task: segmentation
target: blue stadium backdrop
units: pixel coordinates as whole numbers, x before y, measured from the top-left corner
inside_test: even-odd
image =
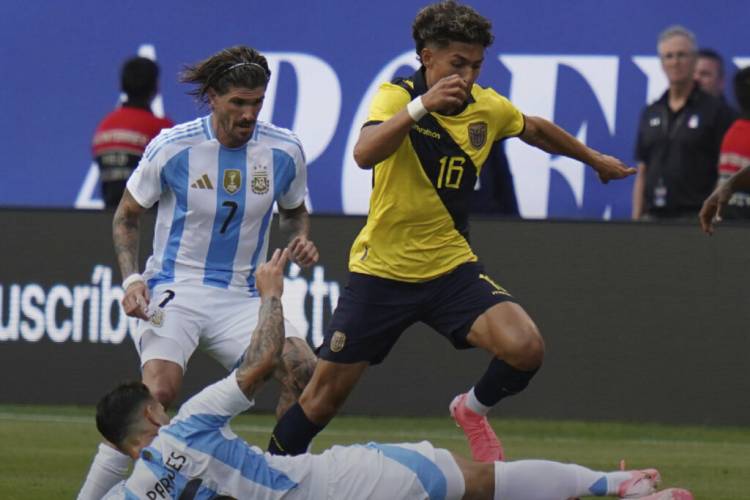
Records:
[[[193,118],[199,111],[176,77],[182,66],[233,44],[249,44],[267,53],[274,73],[262,117],[294,130],[304,142],[310,165],[310,204],[317,213],[365,214],[371,177],[354,166],[351,150],[377,84],[416,65],[410,37],[410,22],[424,1],[386,0],[372,2],[277,0],[272,2],[242,1],[202,2],[167,0],[158,2],[81,0],[73,3],[40,0],[32,2],[4,2],[0,19],[0,46],[3,155],[0,185],[0,206],[98,207],[97,173],[91,164],[89,140],[99,119],[118,102],[118,66],[127,57],[137,52],[156,59],[162,66],[161,94],[154,107],[178,122]],[[723,52],[731,68],[750,64],[746,22],[750,9],[746,0],[711,2],[704,0],[594,0],[519,2],[482,0],[472,3],[494,23],[497,40],[488,52],[480,83],[504,92],[523,112],[551,118],[589,144],[631,162],[635,129],[640,108],[665,90],[665,81],[655,54],[655,38],[662,28],[677,22],[695,31],[700,43]],[[549,156],[512,139],[507,146],[522,215],[531,218],[559,217],[601,219],[629,217],[632,180],[604,187],[580,163]]]

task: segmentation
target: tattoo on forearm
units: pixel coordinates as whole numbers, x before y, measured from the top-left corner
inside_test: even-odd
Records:
[[[298,208],[298,209],[280,212],[279,227],[283,235],[286,237],[287,241],[290,241],[297,236],[309,236],[309,227],[310,229],[309,215],[304,206]]]
[[[284,332],[283,313],[281,300],[275,297],[263,300],[260,308],[258,325],[253,333],[251,342],[246,351],[244,359],[238,371],[237,378],[242,378],[249,371],[259,368],[263,362],[268,361],[268,356],[275,357],[280,356],[284,340]],[[252,387],[246,388],[246,393],[251,393],[265,380],[271,376],[270,371],[262,380],[258,380]]]
[[[113,239],[115,252],[123,277],[138,272],[139,268],[138,261],[139,230],[138,215],[132,216],[122,213],[118,210],[115,214],[113,221]]]

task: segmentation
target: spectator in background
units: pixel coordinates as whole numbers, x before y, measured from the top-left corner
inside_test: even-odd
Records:
[[[473,195],[470,199],[470,210],[471,214],[490,215],[499,215],[519,217],[519,210],[512,175],[504,148],[504,141],[499,141],[494,143],[488,157],[481,170]]]
[[[709,48],[703,48],[698,51],[698,56],[695,68],[694,78],[702,90],[724,101],[725,72],[724,61],[720,54],[714,50]]]
[[[736,120],[727,132],[722,142],[719,164],[719,185],[704,203],[700,215],[701,226],[706,233],[712,233],[714,222],[722,219],[750,219],[750,66],[738,71],[734,78],[734,92],[741,111],[740,118]]]
[[[697,215],[703,201],[716,184],[717,176],[716,166],[722,137],[733,120],[733,112],[727,105],[700,89],[694,79],[697,56],[695,34],[680,26],[671,26],[660,34],[657,49],[670,86],[662,97],[644,109],[641,116],[637,138],[636,156],[639,163],[638,174],[634,183],[632,215],[634,219],[691,218]]]
[[[151,102],[157,94],[159,69],[156,63],[149,59],[141,57],[133,57],[125,62],[121,71],[121,90],[127,97],[121,106],[106,116],[97,127],[93,141],[93,156],[99,168],[103,200],[107,208],[116,208],[122,196],[127,180],[137,165],[147,144],[163,129],[172,127],[173,123],[169,119],[156,117],[151,110]]]

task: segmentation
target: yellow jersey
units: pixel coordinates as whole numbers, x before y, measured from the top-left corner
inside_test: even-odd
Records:
[[[463,263],[478,260],[468,242],[468,203],[481,168],[488,156],[493,142],[521,134],[524,128],[524,116],[510,101],[493,90],[475,84],[463,108],[454,115],[428,114],[412,126],[408,135],[394,153],[373,167],[373,187],[366,224],[353,243],[349,264],[350,271],[407,282],[426,281],[447,273]],[[427,91],[423,70],[419,70],[411,77],[382,84],[371,105],[366,126],[386,121],[403,109],[413,99]]]

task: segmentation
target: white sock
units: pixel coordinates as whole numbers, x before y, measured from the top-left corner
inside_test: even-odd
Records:
[[[479,402],[474,392],[474,388],[472,388],[468,393],[465,401],[465,405],[471,410],[476,413],[480,415],[487,415],[491,407],[486,406]]]
[[[98,451],[93,460],[87,476],[77,498],[79,500],[99,500],[117,483],[127,478],[127,474],[130,466],[133,462],[131,458],[112,447],[103,443],[99,443]]]
[[[615,472],[607,473],[595,471],[576,464],[570,464],[541,460],[522,460],[511,462],[495,462],[495,500],[565,500],[582,496],[603,496],[611,494],[616,494],[617,488],[623,479],[627,479],[630,475],[625,472]]]
[[[626,471],[617,471],[611,472],[605,474],[607,478],[607,495],[617,495],[618,490],[621,483],[631,478],[630,472]]]

